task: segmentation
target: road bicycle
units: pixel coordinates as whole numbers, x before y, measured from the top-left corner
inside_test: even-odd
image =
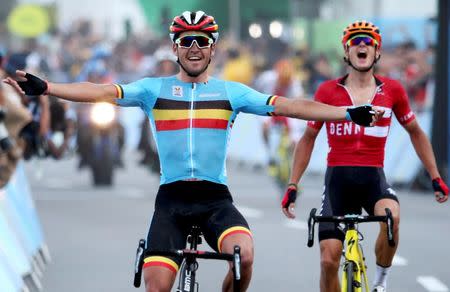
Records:
[[[180,275],[176,292],[199,292],[199,284],[196,278],[196,272],[199,267],[198,258],[207,259],[211,259],[227,261],[233,263],[233,292],[240,292],[240,282],[241,278],[240,265],[241,262],[240,247],[235,245],[233,254],[222,253],[203,251],[197,249],[198,245],[202,243],[202,234],[201,230],[197,225],[192,226],[189,234],[187,237],[187,242],[189,245],[189,249],[173,250],[158,250],[145,251],[145,239],[140,240],[136,255],[134,285],[136,288],[140,288],[141,281],[142,269],[144,258],[150,256],[163,256],[182,257],[183,259],[180,268]]]
[[[388,242],[391,247],[395,246],[395,242],[393,238],[393,217],[390,209],[385,208],[386,216],[365,216],[354,214],[339,216],[317,216],[315,207],[310,212],[308,223],[308,239],[307,246],[312,247],[314,243],[314,231],[315,223],[320,222],[328,222],[345,225],[345,243],[342,255],[343,257],[341,289],[342,292],[363,292],[363,280],[364,282],[364,291],[370,292],[367,274],[367,268],[361,242],[364,238],[362,234],[358,229],[358,224],[365,222],[383,222],[387,224],[387,232]]]

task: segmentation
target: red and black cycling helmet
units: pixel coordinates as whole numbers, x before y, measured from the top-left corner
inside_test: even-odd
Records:
[[[370,36],[378,42],[378,47],[381,48],[382,39],[381,36],[380,29],[372,23],[364,20],[362,21],[356,21],[350,24],[344,29],[342,39],[342,44],[345,48],[348,40],[353,36],[360,34],[365,34]]]
[[[185,11],[180,15],[175,17],[170,27],[170,37],[173,42],[176,40],[180,33],[187,31],[199,31],[207,33],[213,38],[214,42],[218,41],[219,34],[218,30],[218,26],[213,17],[209,15],[202,11],[190,12],[192,11]]]

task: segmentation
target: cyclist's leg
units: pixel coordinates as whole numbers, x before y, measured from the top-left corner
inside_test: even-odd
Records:
[[[241,249],[241,291],[247,291],[251,279],[252,273],[253,262],[254,254],[253,245],[253,241],[248,229],[246,230],[242,230],[242,232],[231,234],[224,238],[221,244],[221,252],[232,254],[234,250],[234,246],[238,245]],[[233,280],[232,265],[230,262],[230,268],[223,282],[222,291],[226,291],[229,292],[233,291]]]
[[[374,286],[386,287],[388,272],[390,267],[398,245],[399,237],[400,206],[394,191],[387,182],[382,168],[375,168],[375,170],[367,170],[373,172],[366,176],[373,179],[369,187],[369,195],[363,206],[370,215],[385,215],[385,208],[389,208],[392,213],[394,221],[394,228],[393,232],[396,245],[393,247],[389,246],[387,238],[387,227],[385,223],[380,223],[380,231],[375,244],[376,263],[377,265],[374,280]]]
[[[182,259],[167,257],[154,256],[144,257],[143,274],[146,290],[146,292],[169,292],[174,284],[177,272]],[[170,213],[156,209],[154,213],[147,239],[147,250],[158,250],[181,249],[185,247],[185,235],[183,231],[179,230],[178,226],[174,224],[170,217],[165,215]]]
[[[392,199],[381,199],[376,203],[374,213],[376,215],[385,215],[385,208],[389,208],[392,212],[393,217],[394,221],[394,228],[393,232],[394,238],[396,245],[393,247],[389,246],[387,238],[387,227],[385,223],[380,223],[380,231],[376,243],[375,249],[377,264],[380,266],[387,267],[391,265],[394,256],[398,245],[399,237],[399,223],[400,207],[398,202]]]
[[[353,186],[354,169],[350,167],[328,167],[325,176],[325,187],[322,199],[322,203],[320,215],[327,216],[361,213],[361,208],[358,201],[352,192]],[[338,272],[340,264],[340,258],[342,254],[343,243],[345,236],[344,232],[336,223],[319,223],[319,236],[321,256],[321,265],[320,288],[322,292],[336,292],[340,291],[339,276]]]
[[[248,224],[244,218],[232,203],[231,199],[227,199],[215,205],[211,212],[207,221],[202,227],[205,238],[210,246],[216,251],[233,254],[234,250],[234,246],[238,245],[241,249],[241,291],[246,291],[249,285],[251,279],[254,253],[253,250],[253,239]],[[232,271],[232,266],[230,263],[230,269],[223,282],[223,291],[232,291],[233,276]]]
[[[176,272],[163,267],[152,266],[144,269],[144,277],[146,292],[170,292],[175,281],[176,276]]]
[[[155,209],[147,238],[147,251],[158,250],[184,249],[186,245],[186,238],[189,231],[190,222],[189,218],[181,217],[180,212],[182,202],[179,201],[176,195],[183,192],[177,183],[174,183],[161,186],[158,192],[155,205]],[[143,274],[147,292],[154,292],[159,291],[170,292],[175,280],[177,272],[181,263],[181,258],[153,256],[144,257]]]
[[[341,240],[332,238],[324,239],[320,241],[321,268],[320,281],[320,291],[325,292],[339,292],[340,290],[339,279],[338,272],[340,264],[340,259],[342,252],[343,245]]]

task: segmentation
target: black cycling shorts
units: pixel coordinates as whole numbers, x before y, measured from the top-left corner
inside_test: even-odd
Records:
[[[379,200],[387,198],[398,202],[395,192],[387,182],[382,168],[374,167],[339,166],[335,167],[328,167],[325,176],[325,188],[322,197],[322,203],[320,211],[320,215],[327,216],[340,216],[350,214],[362,214],[362,208],[370,215],[374,215],[374,209],[375,205]],[[343,241],[345,238],[345,232],[335,223],[319,223],[319,240],[334,238]]]
[[[207,181],[179,181],[161,185],[158,192],[155,203],[155,209],[147,238],[147,250],[163,250],[182,249],[186,248],[186,238],[193,224],[199,226],[206,241],[216,251],[220,251],[222,241],[228,234],[241,233],[251,235],[248,224],[244,218],[233,204],[232,198],[227,186]],[[183,259],[175,257],[163,257],[151,256],[144,259],[144,268],[148,266],[164,266],[176,272]]]

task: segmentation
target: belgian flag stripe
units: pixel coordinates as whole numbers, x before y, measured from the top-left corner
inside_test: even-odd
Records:
[[[220,109],[233,111],[230,102],[227,100],[211,100],[209,101],[194,101],[193,108],[196,109]],[[158,98],[155,104],[154,109],[191,109],[191,101],[180,101],[161,98]]]
[[[122,87],[118,84],[112,84],[115,86],[116,90],[116,94],[117,98],[122,99],[123,97],[123,91]]]

